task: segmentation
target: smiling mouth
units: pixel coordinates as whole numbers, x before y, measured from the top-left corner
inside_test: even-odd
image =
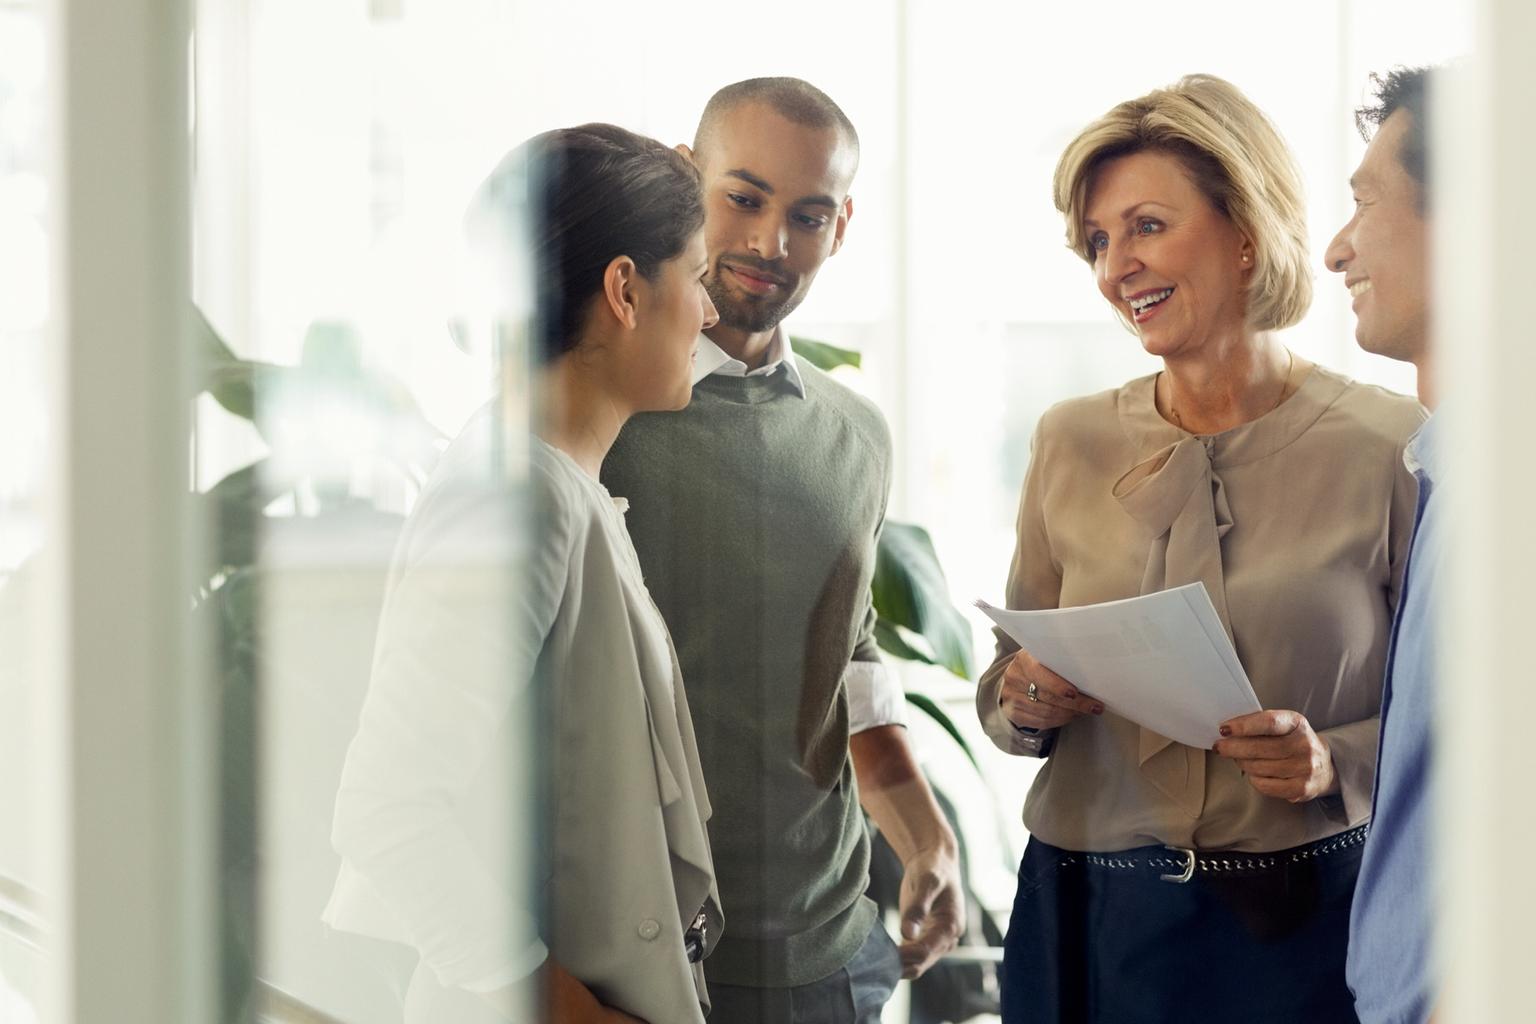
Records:
[[[1349,293],[1352,298],[1357,298],[1369,291],[1372,285],[1370,279],[1364,279],[1355,282],[1349,286]]]
[[[1146,293],[1128,300],[1133,319],[1139,322],[1150,316],[1153,310],[1169,298],[1175,292],[1176,288],[1170,287],[1158,291]]]
[[[768,293],[785,286],[786,282],[778,277],[740,267],[728,263],[723,266],[740,282],[749,290],[758,293]]]

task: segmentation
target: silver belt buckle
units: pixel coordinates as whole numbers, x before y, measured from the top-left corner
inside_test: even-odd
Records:
[[[1164,881],[1181,884],[1187,883],[1192,879],[1196,864],[1196,850],[1168,845],[1164,845],[1167,850],[1183,854],[1185,858],[1185,864],[1181,873],[1175,874],[1160,874],[1160,879]]]

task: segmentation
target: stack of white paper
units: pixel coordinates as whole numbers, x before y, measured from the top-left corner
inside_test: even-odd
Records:
[[[1004,611],[979,600],[976,605],[1036,659],[1117,714],[1179,743],[1208,750],[1219,738],[1220,722],[1262,709],[1202,583],[1197,582],[1163,592],[1090,606],[1034,611]]]

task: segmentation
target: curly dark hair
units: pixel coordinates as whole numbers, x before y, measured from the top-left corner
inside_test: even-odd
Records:
[[[1407,133],[1403,138],[1398,155],[1398,162],[1419,187],[1419,205],[1422,211],[1427,199],[1429,167],[1428,152],[1429,125],[1426,99],[1431,73],[1431,68],[1398,66],[1384,74],[1372,73],[1369,78],[1376,102],[1362,106],[1355,111],[1356,127],[1367,142],[1392,114],[1401,109],[1409,113]]]
[[[477,191],[466,219],[470,237],[484,251],[506,259],[510,252],[530,251],[536,284],[534,307],[535,359],[549,362],[578,346],[590,309],[590,300],[600,291],[607,266],[618,256],[630,256],[642,276],[652,280],[662,264],[680,255],[705,220],[700,173],[688,159],[655,140],[607,123],[588,124],[545,132],[530,139],[505,156]]]

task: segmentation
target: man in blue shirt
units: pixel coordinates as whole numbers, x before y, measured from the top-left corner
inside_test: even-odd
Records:
[[[1384,686],[1372,825],[1352,906],[1347,976],[1363,1024],[1419,1024],[1431,1017],[1438,988],[1433,964],[1430,775],[1436,660],[1434,603],[1444,565],[1444,503],[1436,491],[1443,485],[1446,459],[1437,416],[1432,416],[1409,443],[1403,458],[1420,483],[1414,538],[1399,596]],[[1357,318],[1356,340],[1365,350],[1412,363],[1417,369],[1419,399],[1433,413],[1437,396],[1430,347],[1426,86],[1433,79],[1428,69],[1400,69],[1373,78],[1378,102],[1356,111],[1357,124],[1370,144],[1351,181],[1356,211],[1324,254],[1328,269],[1343,274]]]

